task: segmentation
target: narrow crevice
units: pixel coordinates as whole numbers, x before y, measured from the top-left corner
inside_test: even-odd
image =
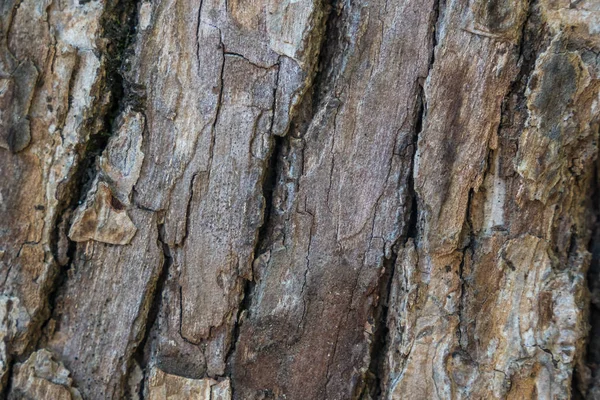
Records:
[[[253,259],[257,258],[269,243],[269,231],[273,205],[273,197],[278,178],[278,162],[282,156],[283,150],[287,141],[287,137],[272,136],[273,143],[271,153],[263,175],[262,190],[264,202],[263,215],[263,222],[258,231],[255,247],[253,254]],[[226,357],[226,375],[232,376],[232,359],[236,349],[239,338],[240,330],[240,326],[244,317],[244,313],[248,313],[250,309],[254,290],[256,283],[252,271],[253,279],[244,279],[244,285],[242,297],[237,313],[235,326],[233,327],[231,346]],[[234,386],[232,381],[231,391],[233,395]]]
[[[222,52],[222,59],[221,66],[219,74],[219,89],[216,106],[215,114],[211,126],[210,135],[211,133],[211,140],[209,150],[209,158],[208,165],[207,182],[211,181],[210,180],[210,176],[212,169],[212,165],[214,153],[215,144],[216,140],[216,128],[220,117],[221,111],[222,103],[225,81],[224,77],[225,73],[225,68],[226,58],[225,49],[222,36],[222,33],[219,28],[219,48]]]
[[[307,88],[292,117],[289,129],[290,136],[297,139],[303,139],[311,125],[315,122],[315,117],[323,107],[328,107],[327,114],[335,112],[339,105],[339,101],[330,101],[337,97],[333,90],[338,76],[342,74],[345,61],[349,56],[348,48],[350,35],[345,31],[352,28],[343,23],[351,19],[348,15],[350,11],[345,9],[351,8],[350,2],[346,0],[322,0],[323,16],[321,22],[323,26],[314,28],[315,46],[319,49],[314,52],[314,58],[310,63],[314,68],[309,73]]]
[[[518,140],[522,132],[528,117],[526,92],[529,80],[535,68],[535,64],[538,57],[547,47],[551,40],[537,6],[537,0],[532,0],[529,5],[522,27],[521,37],[517,48],[515,49],[519,70],[504,97],[501,107],[501,118],[498,130],[498,141],[499,161],[497,174],[504,179],[516,174],[512,163],[518,151]]]
[[[265,205],[264,212],[263,223],[258,232],[257,245],[255,249],[254,256],[257,257],[265,248],[268,243],[268,232],[270,225],[270,221],[274,210],[272,209],[274,193],[277,187],[279,178],[278,174],[280,161],[281,158],[288,141],[287,137],[273,136],[273,148],[263,181],[262,190]]]
[[[189,190],[189,194],[188,201],[186,206],[185,221],[185,225],[184,234],[180,241],[180,244],[177,244],[181,247],[184,247],[189,234],[190,227],[190,223],[191,207],[194,195],[194,187],[195,181],[199,173],[199,172],[193,174],[190,181]]]
[[[409,194],[409,198],[411,203],[409,211],[409,216],[406,230],[407,230],[405,244],[408,239],[412,238],[416,244],[419,232],[418,221],[419,214],[418,203],[418,197],[416,192],[414,176],[418,142],[421,133],[423,128],[424,121],[426,117],[426,106],[423,86],[420,86],[418,97],[418,109],[416,117],[415,131],[412,143],[412,150],[410,170],[407,183]]]
[[[253,256],[255,260],[262,253],[267,250],[275,234],[274,230],[279,221],[275,221],[279,215],[275,200],[276,192],[286,179],[283,172],[286,157],[291,150],[290,135],[297,139],[303,137],[318,108],[323,97],[318,94],[327,93],[330,88],[325,89],[321,86],[327,81],[321,78],[330,52],[326,50],[331,44],[329,40],[331,33],[329,27],[331,23],[332,5],[324,4],[325,19],[324,17],[325,32],[320,38],[319,50],[315,54],[315,70],[309,72],[307,87],[298,106],[290,119],[291,121],[287,131],[282,136],[270,135],[273,141],[270,155],[263,175],[262,190],[264,200],[263,221],[258,231]],[[233,376],[233,361],[240,332],[240,326],[244,318],[248,318],[256,283],[253,279],[249,280],[245,279],[243,295],[238,311],[236,323],[232,336],[232,343],[226,358],[226,376]],[[276,97],[279,81],[279,71],[278,71],[274,93],[273,111],[275,108]],[[235,397],[235,381],[231,380],[232,399]],[[224,55],[244,57],[243,55],[224,51]],[[275,114],[271,122],[271,128],[274,123]],[[315,27],[316,32],[320,32],[319,28]],[[251,272],[254,278],[254,271]]]
[[[468,329],[467,322],[464,318],[465,312],[465,305],[468,304],[465,298],[467,282],[465,267],[467,257],[472,257],[475,252],[476,240],[473,230],[472,214],[474,190],[472,189],[469,191],[463,227],[463,232],[461,232],[463,246],[461,250],[462,256],[458,269],[458,276],[460,284],[460,294],[457,313],[458,317],[458,322],[457,333],[458,343],[462,351],[467,354],[469,359],[473,359],[467,350],[468,342],[468,337],[467,333]]]
[[[428,68],[428,73],[426,77],[418,82],[419,88],[417,95],[417,109],[415,119],[414,134],[412,142],[412,150],[410,170],[407,184],[409,192],[409,198],[411,202],[407,227],[407,233],[404,243],[409,239],[413,239],[416,245],[418,241],[419,229],[418,225],[419,215],[419,206],[418,197],[415,184],[415,171],[418,154],[418,144],[420,136],[425,126],[425,121],[427,117],[427,106],[425,90],[425,85],[431,74],[435,61],[435,53],[439,40],[439,26],[441,23],[442,12],[441,5],[442,0],[436,0],[433,5],[433,12],[430,30],[430,41],[431,45]]]
[[[312,107],[311,113],[313,117],[322,105],[323,100],[326,100],[328,96],[332,94],[336,97],[334,90],[337,76],[343,75],[345,62],[344,61],[349,55],[348,49],[350,45],[349,38],[352,36],[345,33],[352,28],[343,23],[350,18],[344,15],[344,9],[352,7],[349,1],[341,0],[327,0],[330,2],[324,4],[324,11],[326,15],[324,32],[322,37],[316,65],[316,73],[313,79],[313,88],[311,101]],[[349,14],[348,10],[345,14]]]
[[[428,64],[428,72],[426,77],[422,77],[417,83],[419,87],[416,94],[417,98],[415,102],[416,109],[413,118],[414,123],[413,132],[413,137],[411,141],[411,152],[406,155],[410,158],[410,168],[407,178],[408,199],[407,215],[404,222],[404,231],[392,248],[392,257],[384,259],[383,265],[384,271],[378,283],[379,293],[379,301],[373,312],[374,330],[370,353],[370,363],[362,392],[358,396],[375,399],[385,398],[386,384],[385,380],[386,356],[389,350],[388,338],[389,334],[388,320],[389,300],[392,292],[393,278],[396,272],[397,246],[406,244],[410,238],[417,244],[419,234],[419,203],[415,185],[415,170],[419,137],[424,127],[427,114],[427,108],[425,92],[425,85],[431,73],[435,60],[435,53],[439,39],[439,25],[441,21],[441,0],[436,0],[433,5],[432,15],[430,23],[430,54]]]
[[[0,391],[0,399],[7,399],[10,392],[11,392],[12,388],[13,381],[12,377],[14,369],[14,366],[17,361],[13,358],[7,359],[8,363],[6,369],[6,373],[5,377],[6,381],[4,385],[4,387],[2,391]]]
[[[170,248],[165,239],[165,233],[164,220],[163,216],[159,215],[159,221],[157,225],[157,229],[158,235],[157,240],[163,254],[163,263],[156,281],[156,285],[153,291],[150,295],[152,298],[150,307],[146,319],[145,332],[133,355],[132,359],[137,362],[143,373],[138,395],[140,399],[143,398],[144,387],[149,369],[149,355],[145,351],[147,346],[151,340],[152,333],[159,315],[163,298],[163,290],[168,279],[171,266],[173,265],[173,259]]]
[[[370,325],[374,326],[374,330],[372,338],[370,364],[365,379],[365,388],[362,394],[369,394],[370,398],[375,399],[383,398],[384,383],[384,379],[385,360],[388,348],[387,341],[389,330],[387,322],[388,311],[393,279],[397,257],[397,253],[394,250],[391,257],[383,260],[383,269],[384,273],[380,277],[378,285],[379,291],[377,308],[375,307]]]
[[[590,197],[590,213],[593,220],[590,241],[587,247],[591,255],[590,266],[587,273],[587,283],[590,295],[588,317],[589,329],[586,346],[586,352],[584,362],[582,362],[589,371],[577,371],[579,365],[575,365],[571,390],[574,399],[595,398],[600,394],[600,160],[596,160]]]
[[[435,62],[435,51],[440,40],[440,26],[442,19],[442,7],[445,6],[445,0],[440,0],[435,0],[433,6],[433,14],[432,18],[433,22],[430,29],[432,30],[431,35],[431,51],[429,59],[428,76],[430,75],[432,69]],[[444,5],[441,5],[442,1],[444,2]]]

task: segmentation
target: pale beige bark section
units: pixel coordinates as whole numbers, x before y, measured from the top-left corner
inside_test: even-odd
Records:
[[[65,400],[83,400],[78,390],[72,387],[72,380],[68,371],[63,364],[54,360],[51,353],[46,350],[39,350],[31,355],[28,360],[17,366],[13,372],[12,386],[9,399],[42,399]]]
[[[231,400],[231,394],[230,381],[226,379],[219,382],[209,378],[203,379],[191,379],[165,373],[157,368],[153,368],[149,378],[149,382],[147,397],[150,400],[185,400],[189,399],[200,400]]]

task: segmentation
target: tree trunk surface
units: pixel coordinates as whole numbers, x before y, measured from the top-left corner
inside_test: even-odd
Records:
[[[600,118],[600,2],[596,0],[223,0],[0,0],[0,387],[6,399],[206,399],[600,399],[600,181],[597,162]]]

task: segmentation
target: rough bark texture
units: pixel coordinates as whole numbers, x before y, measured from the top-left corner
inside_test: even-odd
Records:
[[[600,120],[600,3],[596,0],[370,0],[5,0],[0,2],[0,381],[3,398],[52,399],[521,399],[600,398],[600,252],[598,148]]]

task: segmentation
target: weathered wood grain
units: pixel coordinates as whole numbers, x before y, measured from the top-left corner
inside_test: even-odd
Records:
[[[6,0],[0,5],[0,381],[6,398],[107,399],[325,399],[594,398],[599,390],[598,341],[587,336],[590,323],[596,329],[598,275],[598,146],[600,123],[600,4],[595,0],[438,1],[206,0]]]
[[[348,43],[329,45],[331,80],[321,96],[306,131],[292,131],[285,154],[278,160],[283,169],[276,182],[280,185],[273,199],[271,234],[265,238],[264,249],[254,265],[256,283],[236,348],[234,375],[234,386],[242,398],[256,398],[263,391],[274,397],[345,399],[360,394],[370,362],[369,352],[373,339],[373,312],[378,300],[378,287],[386,258],[392,258],[393,246],[406,234],[411,201],[408,186],[419,106],[419,83],[427,74],[433,38],[432,24],[434,13],[432,2],[389,4],[373,2],[369,5],[353,4],[334,12],[329,29],[339,29],[339,36],[352,38]]]

